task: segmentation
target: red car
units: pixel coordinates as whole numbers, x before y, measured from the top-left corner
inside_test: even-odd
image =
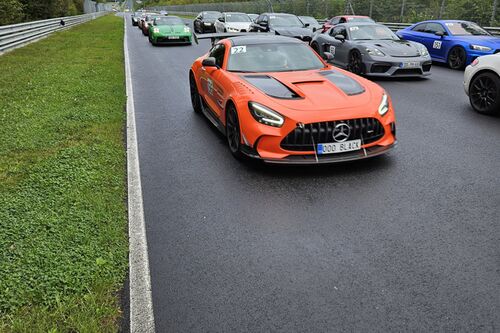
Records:
[[[367,16],[344,15],[343,15],[341,16],[336,16],[329,19],[323,24],[322,28],[322,32],[326,32],[327,31],[331,28],[338,24],[344,23],[359,22],[369,22],[374,23],[375,21],[369,17]]]

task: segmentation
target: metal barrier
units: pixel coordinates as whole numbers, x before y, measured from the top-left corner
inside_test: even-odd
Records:
[[[72,16],[55,18],[44,20],[23,23],[3,26],[0,26],[0,54],[11,49],[18,47],[60,30],[66,29],[70,27],[96,18],[107,14],[107,12],[98,12],[94,13]],[[64,25],[61,25],[61,20],[64,20]]]
[[[408,23],[395,23],[377,22],[384,25],[385,25],[394,31],[405,28],[413,24]],[[500,36],[500,27],[482,27],[491,34],[495,36]],[[188,16],[190,15],[195,16],[199,14],[198,12],[175,11],[169,11],[170,14],[186,15]],[[167,8],[165,7],[152,7],[148,9],[151,10],[161,10]],[[326,21],[318,19],[318,23],[322,24]]]

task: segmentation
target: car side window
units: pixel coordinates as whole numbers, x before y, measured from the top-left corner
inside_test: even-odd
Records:
[[[331,18],[330,24],[335,25],[339,23],[340,19],[341,18],[335,17],[332,19]]]
[[[415,26],[412,30],[418,32],[425,32],[427,24],[428,23],[422,23],[424,24],[419,24]]]
[[[446,32],[444,28],[441,24],[437,23],[427,23],[427,25],[424,32],[434,34],[437,32],[447,33]]]
[[[267,23],[268,23],[268,18],[265,14],[262,18],[262,22]]]
[[[347,38],[347,31],[345,27],[343,26],[337,26],[332,29],[332,36],[341,35],[343,35],[346,40]]]
[[[343,17],[339,19],[339,23],[346,23],[347,20]]]
[[[211,51],[209,56],[212,57],[214,57],[216,61],[216,65],[221,68],[224,60],[225,46],[224,44],[216,44]]]

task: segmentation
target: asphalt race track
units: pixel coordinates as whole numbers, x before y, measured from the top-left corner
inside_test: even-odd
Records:
[[[430,79],[377,81],[392,95],[397,117],[398,148],[387,156],[353,163],[314,167],[284,167],[240,163],[232,157],[223,138],[204,117],[193,113],[189,93],[188,70],[193,60],[208,51],[210,41],[201,41],[200,45],[153,47],[127,17],[127,34],[131,63],[155,319],[157,332],[226,332],[443,331],[498,331],[500,327],[500,148],[500,118],[480,115],[471,109],[462,87],[463,73],[434,65]]]

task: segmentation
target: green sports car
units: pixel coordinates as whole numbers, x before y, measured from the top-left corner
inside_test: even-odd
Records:
[[[166,44],[192,44],[192,33],[190,28],[184,23],[182,19],[176,16],[165,16],[163,17],[158,17],[154,19],[153,24],[149,26],[149,40],[153,45]]]

